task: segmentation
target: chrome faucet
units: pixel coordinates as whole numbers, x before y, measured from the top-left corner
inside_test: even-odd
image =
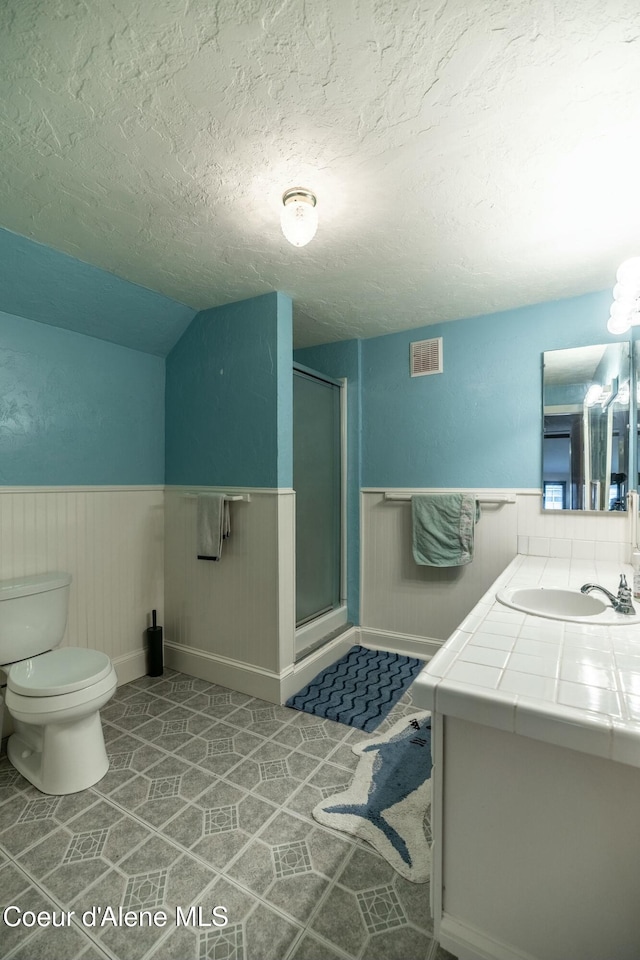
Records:
[[[615,611],[627,615],[635,615],[635,610],[632,604],[631,597],[631,591],[627,583],[625,575],[621,573],[617,597],[605,588],[597,584],[586,583],[581,588],[581,593],[588,594],[595,590],[602,592],[606,595]]]

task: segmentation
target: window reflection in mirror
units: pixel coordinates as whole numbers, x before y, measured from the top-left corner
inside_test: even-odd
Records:
[[[626,342],[544,352],[543,405],[543,509],[612,511],[626,510],[629,472],[629,411],[630,345]]]

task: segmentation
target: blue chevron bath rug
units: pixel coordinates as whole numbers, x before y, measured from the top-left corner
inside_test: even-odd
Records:
[[[431,771],[431,718],[427,712],[401,719],[383,737],[353,746],[353,752],[361,757],[349,789],[320,802],[313,810],[313,816],[319,823],[366,840],[405,878],[418,884],[429,881],[431,864],[430,837]]]
[[[352,726],[367,732],[375,730],[383,721],[413,681],[424,665],[423,661],[397,654],[353,646],[345,656],[319,674],[304,688],[287,700],[286,706]]]

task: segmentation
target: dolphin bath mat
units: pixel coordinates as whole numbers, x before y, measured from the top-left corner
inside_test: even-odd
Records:
[[[427,837],[430,833],[431,773],[431,719],[429,713],[420,713],[402,719],[391,728],[385,736],[353,746],[353,752],[361,757],[349,790],[322,801],[313,809],[313,816],[319,823],[366,840],[405,878],[418,884],[430,880],[431,852]]]
[[[354,646],[339,660],[321,672],[304,688],[287,700],[286,705],[295,709],[346,724],[370,733],[380,725],[413,681],[424,665],[421,660],[393,653]]]

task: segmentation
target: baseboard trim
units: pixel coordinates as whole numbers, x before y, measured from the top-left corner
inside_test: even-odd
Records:
[[[118,686],[122,685],[146,675],[147,670],[146,653],[143,649],[116,657],[111,658],[113,665],[116,670],[118,681]]]
[[[442,947],[451,952],[460,960],[542,960],[529,952],[524,952],[492,937],[474,927],[444,914],[436,926],[436,934],[438,941]]]
[[[285,668],[280,674],[263,668],[227,658],[181,644],[165,641],[165,663],[169,667],[194,677],[232,689],[277,704],[285,703],[288,698],[306,685],[321,671],[344,655],[356,643],[373,649],[381,649],[427,660],[439,650],[443,642],[438,640],[401,635],[354,626],[339,635],[298,663]],[[145,671],[143,667],[137,675],[142,676]]]
[[[344,655],[351,646],[358,643],[372,649],[380,649],[429,660],[442,646],[442,640],[417,637],[354,626],[315,651],[298,663],[287,668],[279,674],[257,666],[215,655],[205,651],[168,641],[164,642],[164,659],[167,666],[191,676],[275,703],[282,703],[304,686],[318,673]],[[119,686],[146,675],[147,667],[145,650],[138,650],[111,659],[118,677]]]
[[[341,657],[350,647],[359,642],[359,629],[353,627],[310,655],[298,664],[291,665],[279,674],[260,667],[233,660],[170,641],[165,641],[165,663],[169,667],[194,677],[232,689],[277,704],[282,704],[293,694],[303,687],[319,672]]]
[[[360,643],[368,648],[385,650],[396,653],[427,660],[431,659],[442,647],[443,641],[435,638],[421,637],[380,630],[363,626],[359,628],[360,634]]]
[[[167,666],[196,678],[221,685],[242,693],[277,704],[281,703],[280,696],[281,679],[278,674],[260,667],[212,654],[208,652],[169,641],[165,641],[165,662]]]

